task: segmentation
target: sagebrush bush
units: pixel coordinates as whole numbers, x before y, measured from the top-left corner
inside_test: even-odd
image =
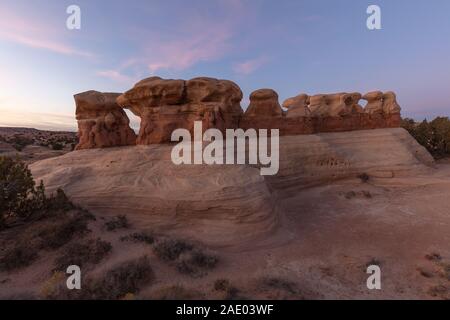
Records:
[[[113,300],[122,298],[128,294],[136,294],[143,287],[151,282],[154,278],[154,274],[147,255],[140,258],[125,262],[109,270],[102,278],[89,281],[80,292],[80,299]]]
[[[444,158],[450,156],[450,119],[447,117],[438,117],[429,123],[427,120],[417,124],[414,120],[405,118],[402,122],[402,126],[422,145],[437,159]]]
[[[177,268],[179,272],[193,276],[201,275],[203,269],[211,269],[215,268],[218,262],[218,258],[214,255],[206,252],[197,248],[182,254],[178,259],[177,264]]]
[[[47,226],[44,227],[39,230],[38,236],[40,240],[40,249],[57,249],[61,247],[69,242],[73,239],[75,235],[82,236],[88,232],[87,221],[85,217],[80,215],[72,217],[66,217],[49,222]]]
[[[218,258],[210,252],[197,248],[192,244],[183,240],[168,238],[163,238],[153,242],[153,251],[157,257],[164,261],[173,263],[179,272],[193,276],[201,276],[204,274],[203,270],[212,269],[218,264]]]
[[[297,289],[297,285],[294,283],[288,280],[282,278],[276,277],[265,277],[261,280],[261,284],[266,287],[270,289],[273,289],[285,291],[292,294],[296,294],[298,290]]]
[[[126,216],[124,215],[118,215],[105,223],[105,226],[108,231],[113,231],[119,229],[126,229],[130,227],[130,225]]]
[[[94,265],[99,263],[111,252],[112,248],[111,243],[104,241],[100,239],[92,240],[93,239],[80,243],[75,243],[68,246],[60,257],[56,259],[55,264],[55,270],[61,271],[65,271],[68,266],[72,265],[76,265],[82,268],[87,265],[90,264]]]
[[[153,248],[156,255],[161,259],[165,261],[174,261],[184,252],[192,250],[193,246],[189,243],[182,240],[174,239],[161,239],[155,243]]]
[[[138,233],[134,233],[126,236],[121,237],[120,241],[124,241],[141,242],[146,243],[151,245],[152,244],[155,242],[155,237],[153,233],[149,232],[142,232]]]
[[[7,272],[26,267],[32,264],[38,257],[36,250],[31,246],[26,243],[20,243],[8,249],[2,254],[2,256],[0,259],[0,271],[7,271]]]

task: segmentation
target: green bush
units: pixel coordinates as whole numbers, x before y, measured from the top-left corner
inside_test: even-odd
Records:
[[[52,149],[56,151],[63,150],[64,146],[63,144],[59,142],[56,142],[51,145]]]
[[[447,117],[439,117],[430,122],[426,120],[420,123],[416,123],[413,119],[404,119],[402,122],[402,127],[406,129],[412,136],[432,154],[434,158],[439,159],[450,156],[450,119]]]
[[[5,228],[8,220],[16,221],[20,219],[25,220],[34,215],[45,214],[49,212],[67,211],[75,207],[67,197],[62,189],[58,189],[55,196],[47,197],[45,194],[45,189],[42,182],[36,187],[31,173],[27,166],[19,158],[0,157],[0,230]]]
[[[18,159],[14,159],[6,157],[0,157],[0,230],[4,226],[6,217],[18,213],[28,200],[29,196],[35,191],[35,184],[30,171],[25,164]]]
[[[6,141],[11,144],[17,151],[22,151],[27,145],[31,145],[35,143],[34,139],[28,138],[24,136],[16,134],[11,138]]]

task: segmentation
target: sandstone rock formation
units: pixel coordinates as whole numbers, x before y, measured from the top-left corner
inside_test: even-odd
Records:
[[[357,93],[337,93],[333,94],[326,94],[328,95],[321,94],[310,97],[310,108],[313,116],[318,117],[340,117],[356,113],[363,113],[363,108],[359,105],[359,101],[361,98],[361,94]]]
[[[366,173],[373,177],[392,177],[425,171],[434,166],[433,158],[426,149],[422,146],[403,128],[389,128],[383,129],[326,133],[280,137],[280,168],[277,176],[267,176],[266,179],[274,190],[283,190],[284,194],[292,190],[298,192],[298,186],[317,185],[323,183],[328,183],[333,180],[357,176],[362,173]]]
[[[35,177],[44,180],[47,192],[55,192],[60,186],[77,203],[100,214],[113,216],[126,213],[130,222],[142,229],[163,230],[174,233],[177,238],[201,237],[204,242],[223,245],[230,241],[234,243],[253,239],[273,230],[278,222],[277,203],[273,197],[259,169],[243,165],[225,165],[221,166],[199,165],[176,166],[171,160],[172,146],[165,144],[145,146],[86,150],[82,153],[74,152],[34,164],[31,169]]]
[[[243,117],[255,117],[259,118],[272,117],[281,117],[283,114],[283,110],[282,110],[278,100],[278,94],[274,90],[270,89],[259,89],[250,94],[250,103]]]
[[[366,100],[367,104],[365,108],[365,112],[369,114],[383,114],[383,93],[380,91],[374,91],[366,94],[362,97],[362,99]]]
[[[135,84],[133,88],[120,95],[116,94],[104,94],[93,91],[77,95],[77,117],[79,124],[81,142],[77,149],[134,144],[134,135],[128,125],[128,119],[120,107],[129,109],[141,119],[141,127],[135,143],[145,145],[171,142],[172,131],[183,128],[193,133],[194,121],[201,121],[203,131],[214,127],[225,133],[225,129],[279,129],[280,135],[290,135],[309,134],[321,132],[335,132],[399,127],[401,122],[400,107],[397,102],[395,93],[376,91],[362,95],[356,92],[344,92],[329,94],[318,94],[311,96],[303,94],[285,100],[283,106],[288,110],[284,112],[279,103],[277,92],[271,89],[259,89],[250,94],[250,103],[245,113],[241,110],[242,90],[232,81],[203,77],[187,80],[175,80],[150,77]],[[358,102],[362,99],[368,100],[365,109]]]
[[[79,143],[76,147],[77,150],[81,149],[85,149],[109,147],[131,145],[135,144],[136,136],[134,132],[129,125],[129,120],[123,109],[117,105],[116,98],[121,94],[115,93],[102,93],[95,91],[88,91],[74,96],[76,104],[76,118],[78,122],[79,134]]]
[[[318,94],[310,97],[310,104],[309,108],[312,116],[319,117],[325,115],[327,112],[328,107],[326,103],[326,95],[322,94]]]
[[[274,230],[282,220],[277,217],[284,207],[277,196],[300,193],[309,185],[317,185],[341,178],[354,178],[363,173],[368,173],[371,177],[416,174],[434,162],[430,154],[402,128],[328,133],[280,137],[280,170],[277,175],[262,177],[258,168],[245,165],[197,165],[175,166],[170,159],[171,145],[162,145],[86,150],[81,153],[75,152],[37,162],[29,167],[37,181],[43,180],[49,193],[63,187],[73,201],[97,213],[111,216],[126,213],[131,222],[143,230],[160,228],[177,234],[177,238],[192,237],[214,244],[241,243],[246,240],[252,240]],[[333,199],[339,194],[333,194]]]
[[[149,144],[170,142],[173,129],[184,128],[193,131],[194,121],[203,121],[203,131],[213,127],[221,130],[237,128],[242,112],[240,105],[242,98],[242,93],[239,87],[231,81],[203,77],[192,79],[188,81],[180,80],[166,80],[155,76],[138,82],[134,87],[117,98],[117,102],[120,106],[130,109],[133,113],[141,118],[141,127],[136,144]]]
[[[326,96],[326,100],[328,108],[328,112],[325,115],[333,117],[338,117],[348,115],[352,113],[353,99],[352,95],[347,93],[336,93],[334,94],[330,94]]]
[[[383,112],[385,115],[400,114],[401,110],[401,109],[397,102],[395,93],[391,91],[384,93],[383,98]]]
[[[352,98],[352,113],[364,113],[364,109],[359,103],[359,102],[362,98],[362,97],[361,93],[355,92],[350,94]]]
[[[309,108],[308,109],[309,101],[309,96],[305,94],[300,94],[300,95],[290,98],[286,99],[283,103],[283,107],[287,109],[288,109],[286,116],[289,118],[302,117],[307,117],[311,116],[311,112]]]

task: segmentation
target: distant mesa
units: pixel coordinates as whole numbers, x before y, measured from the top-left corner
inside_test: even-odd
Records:
[[[91,91],[75,95],[76,115],[78,122],[80,142],[76,149],[86,149],[133,145],[150,145],[170,142],[172,133],[175,129],[183,128],[193,132],[194,121],[202,121],[204,130],[215,127],[225,133],[225,129],[279,129],[282,136],[385,128],[395,128],[400,126],[401,116],[401,109],[397,102],[395,93],[376,91],[363,95],[358,92],[309,95],[302,93],[283,102],[284,111],[279,102],[278,94],[273,89],[260,89],[251,93],[249,106],[244,113],[240,105],[243,95],[239,86],[232,81],[203,77],[186,80],[163,79],[159,77],[151,77],[137,82],[134,87],[122,94]],[[129,109],[132,113],[141,118],[141,125],[137,137],[129,125],[129,120],[123,109]],[[359,103],[361,99],[366,100],[367,104],[364,109]]]

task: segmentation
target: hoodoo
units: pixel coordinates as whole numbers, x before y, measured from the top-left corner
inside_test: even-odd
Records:
[[[121,94],[113,93],[102,93],[95,91],[88,91],[74,96],[76,104],[76,118],[78,122],[78,127],[79,143],[76,148],[77,150],[82,149],[86,149],[121,146],[130,145],[135,144],[136,136],[134,132],[129,125],[129,120],[123,109],[116,104],[116,98]]]
[[[401,109],[397,102],[395,93],[376,91],[363,95],[358,92],[308,95],[300,94],[284,101],[283,106],[287,111],[281,108],[277,92],[271,89],[259,89],[250,94],[250,104],[244,114],[240,104],[243,94],[238,85],[231,81],[202,77],[186,80],[163,79],[159,77],[151,77],[135,83],[134,87],[122,94],[89,91],[75,96],[80,140],[77,149],[86,149],[138,144],[147,145],[171,142],[171,133],[177,129],[187,129],[192,135],[195,121],[202,121],[203,132],[214,127],[225,134],[226,129],[278,129],[281,136],[333,132],[399,127],[401,118],[400,113]],[[129,120],[122,108],[128,109],[142,120],[137,138],[129,126]],[[368,100],[365,109],[359,103],[361,99]]]

